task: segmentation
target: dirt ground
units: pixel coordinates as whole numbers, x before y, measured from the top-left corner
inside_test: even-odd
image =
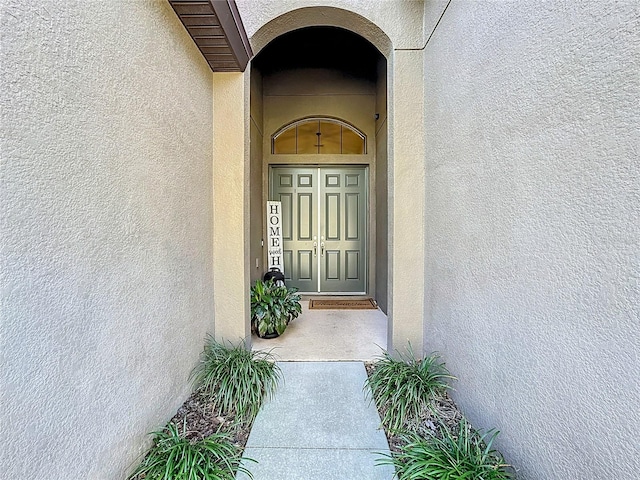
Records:
[[[196,390],[178,410],[176,414],[170,421],[179,427],[180,431],[186,431],[185,437],[191,440],[200,440],[220,431],[227,433],[232,437],[233,444],[243,450],[246,444],[251,428],[251,423],[243,423],[239,422],[234,413],[224,415],[218,410],[214,409],[213,403]]]

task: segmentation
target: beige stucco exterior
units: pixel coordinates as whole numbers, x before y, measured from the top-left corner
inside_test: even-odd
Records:
[[[640,158],[638,152],[640,73],[640,4],[636,2],[516,2],[453,2],[424,50],[426,207],[425,232],[427,318],[424,331],[426,351],[440,350],[458,379],[454,396],[477,427],[501,429],[499,447],[524,479],[635,479],[640,471],[638,432],[640,400],[640,300],[639,265]]]
[[[148,433],[165,424],[190,393],[188,375],[198,359],[206,333],[214,332],[213,275],[213,102],[212,73],[168,3],[151,1],[111,2],[40,2],[4,1],[0,4],[2,31],[0,51],[1,217],[0,387],[1,425],[5,440],[0,451],[1,479],[123,479],[149,445]]]
[[[371,292],[389,314],[389,347],[403,349],[410,343],[417,354],[439,351],[458,380],[453,395],[477,427],[501,429],[498,446],[524,479],[632,479],[640,468],[636,437],[640,392],[639,256],[640,165],[638,161],[640,9],[636,1],[553,2],[316,0],[238,0],[238,5],[255,53],[285,32],[318,24],[346,28],[369,40],[381,54],[377,84],[336,84],[330,72],[316,88],[327,98],[327,113],[350,120],[370,136],[368,156],[357,161],[371,166]],[[1,4],[2,206],[2,428],[9,436],[0,455],[6,478],[123,479],[149,443],[146,433],[164,424],[189,393],[187,377],[197,358],[206,332],[226,340],[249,339],[248,285],[263,274],[262,219],[269,165],[280,161],[270,154],[270,134],[285,123],[313,112],[319,99],[300,99],[290,78],[264,77],[254,68],[241,73],[213,74],[168,4],[158,0],[71,3],[6,1]],[[343,96],[356,89],[348,105],[331,98],[331,89]]]
[[[249,236],[250,188],[250,159],[247,151],[249,130],[246,119],[249,115],[248,95],[245,91],[247,74],[237,73],[220,73],[214,75],[213,88],[215,93],[213,105],[213,219],[214,305],[216,322],[215,337],[220,341],[248,341],[250,336],[249,315],[249,299],[247,293],[250,266],[247,260],[250,250]]]
[[[425,148],[425,139],[423,133],[423,88],[421,82],[415,82],[416,78],[422,78],[421,50],[394,52],[391,106],[390,125],[393,151],[389,154],[389,236],[390,278],[388,283],[390,301],[388,347],[400,351],[405,350],[409,344],[415,352],[423,352],[423,336],[415,333],[423,330],[424,314],[424,270],[425,252],[424,248],[425,178],[423,163]]]

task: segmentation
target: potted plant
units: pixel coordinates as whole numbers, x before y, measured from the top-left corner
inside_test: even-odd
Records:
[[[251,315],[252,329],[259,337],[266,338],[274,338],[282,334],[285,330],[289,322],[296,318],[301,312],[300,295],[297,294],[298,289],[294,287],[289,288],[284,285],[278,285],[272,279],[265,282],[258,279],[251,289]]]

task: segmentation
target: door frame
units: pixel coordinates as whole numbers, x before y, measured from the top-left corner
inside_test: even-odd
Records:
[[[364,172],[364,204],[365,208],[364,217],[364,234],[363,249],[364,287],[363,291],[353,292],[299,292],[305,295],[314,296],[361,296],[369,294],[371,277],[372,259],[369,255],[371,251],[371,213],[372,209],[371,200],[371,165],[367,163],[342,163],[338,164],[332,163],[276,163],[268,165],[266,180],[267,187],[266,192],[266,199],[271,199],[273,174],[275,168],[313,168],[319,170],[323,168],[361,168]],[[320,199],[318,196],[318,218],[320,214]],[[320,277],[318,280],[318,290],[320,285]],[[318,267],[320,264],[320,257],[318,257]],[[319,217],[317,222],[320,223]],[[320,275],[320,268],[318,272]]]

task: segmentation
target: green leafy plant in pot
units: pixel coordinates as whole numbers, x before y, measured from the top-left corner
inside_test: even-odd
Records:
[[[252,328],[259,337],[266,338],[273,338],[282,334],[285,330],[290,321],[298,317],[301,312],[300,295],[297,294],[298,289],[294,287],[289,288],[284,285],[279,285],[272,280],[265,281],[257,280],[251,290],[251,314]]]

